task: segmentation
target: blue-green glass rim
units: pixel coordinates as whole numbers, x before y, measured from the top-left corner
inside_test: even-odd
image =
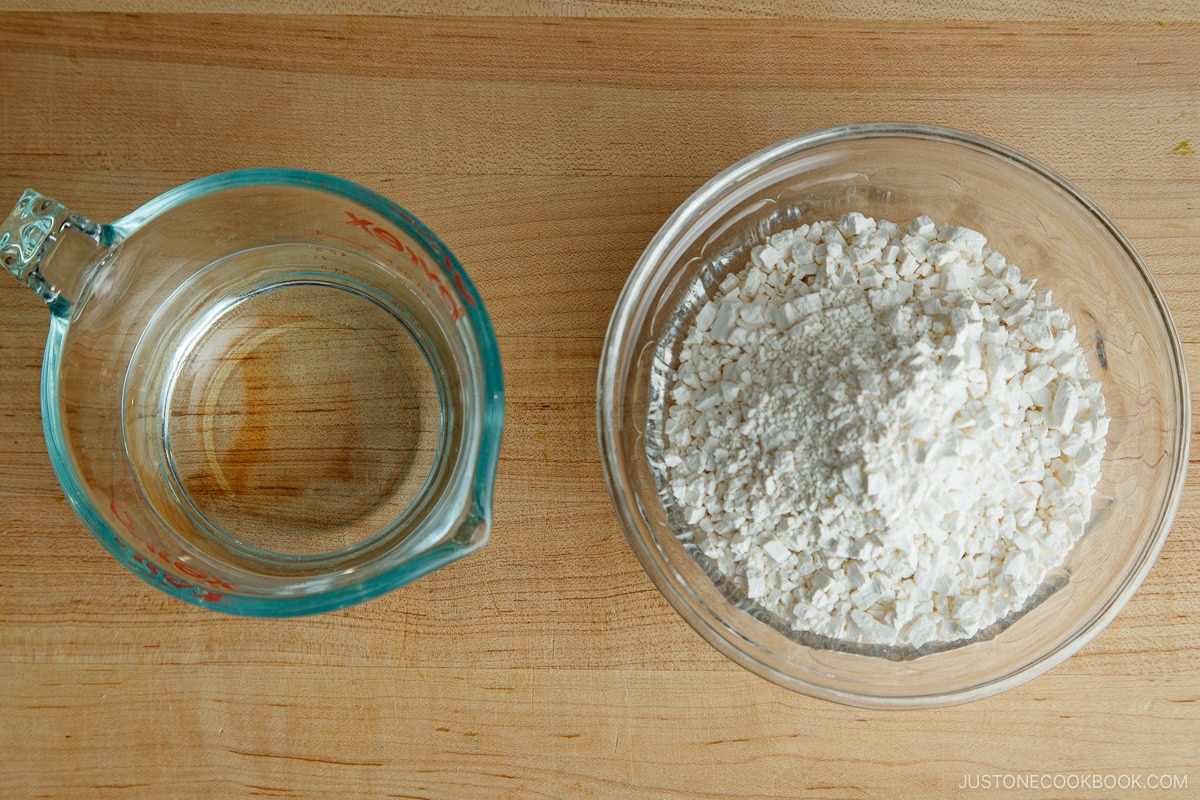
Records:
[[[153,219],[189,201],[224,190],[258,186],[277,186],[311,189],[343,197],[377,213],[404,232],[433,255],[436,265],[465,297],[465,316],[472,329],[482,365],[482,421],[477,461],[470,497],[472,517],[490,526],[494,485],[503,427],[504,391],[500,356],[492,324],[473,282],[449,248],[419,219],[393,201],[361,185],[328,174],[283,168],[259,168],[220,173],[197,179],[168,190],[105,228],[105,238],[123,239]],[[464,543],[452,540],[366,580],[326,592],[299,596],[255,597],[225,592],[219,600],[204,599],[192,588],[181,588],[167,581],[160,567],[140,558],[91,503],[73,467],[62,434],[58,386],[60,358],[69,323],[70,307],[59,299],[50,305],[52,317],[43,363],[41,386],[43,428],[53,469],[73,510],[103,547],[125,567],[159,590],[199,607],[241,616],[267,618],[290,617],[339,610],[392,591],[476,550],[490,537],[486,534]],[[171,573],[181,584],[190,580]]]

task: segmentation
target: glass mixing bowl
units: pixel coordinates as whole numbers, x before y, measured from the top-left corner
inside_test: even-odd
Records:
[[[51,319],[42,375],[42,419],[51,460],[66,497],[91,532],[121,564],[166,593],[206,608],[251,616],[287,616],[339,609],[398,587],[481,547],[488,538],[504,404],[499,352],[481,299],[456,258],[426,226],[391,200],[339,178],[318,173],[266,169],[217,174],[175,188],[112,224],[96,224],[30,189],[0,228],[0,261],[48,305]]]
[[[1045,167],[1004,146],[964,132],[930,126],[886,123],[842,126],[792,138],[762,150],[718,174],[683,204],[654,236],[634,268],[613,312],[598,376],[598,424],[602,461],[610,494],[627,538],[652,580],[685,620],[719,651],[762,677],[805,694],[866,707],[933,707],[987,697],[1030,680],[1079,650],[1114,618],[1146,576],[1170,528],[1183,489],[1189,442],[1190,404],[1182,349],[1167,307],[1143,261],[1109,218],[1075,187]],[[744,268],[750,248],[771,234],[807,222],[837,218],[848,210],[901,223],[921,214],[976,229],[1069,312],[1086,352],[1092,377],[1101,381],[1111,422],[1095,514],[1083,538],[1025,608],[971,640],[912,650],[820,645],[754,605],[701,553],[657,472],[668,381],[690,321],[727,271]]]

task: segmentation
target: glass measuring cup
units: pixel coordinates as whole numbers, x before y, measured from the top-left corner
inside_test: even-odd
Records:
[[[289,616],[337,609],[390,591],[481,547],[490,535],[493,485],[503,421],[502,374],[492,327],[478,294],[457,260],[432,232],[400,206],[361,186],[324,174],[265,168],[214,175],[177,187],[110,225],[95,224],[53,200],[27,189],[0,230],[0,261],[47,304],[52,314],[41,383],[43,426],[53,467],[71,506],[101,544],[127,568],[165,592],[202,607],[251,616]]]

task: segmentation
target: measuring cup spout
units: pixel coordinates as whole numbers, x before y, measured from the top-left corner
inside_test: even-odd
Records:
[[[0,260],[8,270],[53,308],[68,308],[77,298],[86,274],[85,267],[97,260],[104,250],[113,244],[114,235],[111,227],[93,222],[73,212],[62,204],[28,188],[22,195],[7,218],[0,227]],[[78,235],[67,236],[68,231]]]

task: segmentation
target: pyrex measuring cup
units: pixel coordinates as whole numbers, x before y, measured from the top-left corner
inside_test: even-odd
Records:
[[[0,260],[47,304],[52,314],[41,385],[44,430],[53,465],[68,500],[95,537],[125,566],[165,592],[203,607],[252,616],[297,615],[344,607],[398,587],[480,547],[489,538],[493,484],[503,417],[502,375],[493,330],[478,294],[455,257],[427,227],[396,204],[370,190],[328,175],[284,170],[250,170],[210,176],[173,189],[111,225],[96,224],[36,192],[26,190],[0,231]]]

